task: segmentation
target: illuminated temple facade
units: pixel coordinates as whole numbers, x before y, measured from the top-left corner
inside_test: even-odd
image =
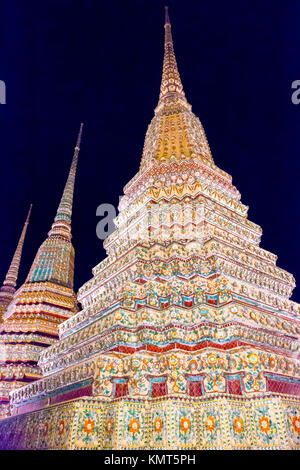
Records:
[[[39,449],[290,449],[299,446],[300,426],[299,403],[299,305],[289,299],[295,286],[294,276],[276,266],[277,256],[260,247],[262,229],[247,218],[247,210],[230,176],[215,165],[201,122],[193,113],[184,93],[175,58],[169,18],[166,10],[163,72],[159,100],[147,132],[139,172],[125,187],[115,222],[116,230],[105,240],[106,258],[93,269],[93,277],[78,291],[78,299],[83,309],[58,325],[59,340],[41,352],[39,362],[42,378],[11,392],[11,417],[0,423],[2,448]],[[37,274],[34,266],[27,282],[31,298]]]

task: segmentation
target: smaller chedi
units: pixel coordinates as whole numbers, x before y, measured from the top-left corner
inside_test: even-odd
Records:
[[[16,291],[19,270],[24,242],[31,213],[32,205],[30,205],[27,217],[25,222],[13,257],[9,268],[2,286],[0,290],[0,322],[2,322],[3,315],[6,311],[13,298]]]
[[[40,352],[39,364],[43,377],[10,393],[13,416],[0,422],[0,442],[2,448],[21,449],[289,449],[299,447],[300,424],[299,403],[300,385],[299,362],[299,305],[290,299],[295,283],[294,276],[277,266],[277,256],[260,247],[262,228],[248,219],[248,207],[241,202],[241,196],[229,175],[215,164],[202,124],[193,112],[185,96],[175,57],[169,17],[166,11],[163,71],[159,99],[147,132],[139,171],[125,187],[115,222],[116,230],[104,241],[107,257],[93,268],[93,277],[79,289],[78,298],[83,309],[59,325],[59,341]]]
[[[0,331],[2,331],[2,326],[3,316],[6,312],[8,307],[12,301],[15,294],[23,248],[25,238],[30,218],[32,208],[31,204],[14,254],[3,284],[0,290]],[[0,418],[9,415],[9,393],[14,386],[12,381],[9,380],[0,382]],[[0,337],[0,380],[5,376],[6,369],[5,366],[6,358],[5,349],[2,348],[5,340],[5,336],[1,334]]]
[[[10,391],[35,380],[42,376],[38,361],[42,350],[58,341],[58,325],[78,311],[76,296],[73,290],[74,268],[74,249],[71,242],[71,222],[74,186],[82,129],[81,125],[70,170],[61,200],[54,221],[46,239],[39,248],[26,280],[24,284],[15,292],[16,280],[23,243],[29,218],[29,213],[24,227],[16,252],[0,293],[0,302],[3,307],[3,317],[0,329],[0,417],[4,417],[10,414],[9,397]]]

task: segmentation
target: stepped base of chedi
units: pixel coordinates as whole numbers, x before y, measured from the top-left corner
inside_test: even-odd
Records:
[[[59,325],[59,341],[43,350],[38,361],[43,378],[10,392],[11,417],[0,422],[1,448],[22,449],[293,449],[299,446],[300,425],[299,330],[299,305],[289,299],[295,285],[293,276],[276,265],[277,257],[260,247],[262,228],[247,219],[248,208],[242,204],[240,194],[233,184],[230,176],[215,165],[200,121],[192,112],[183,91],[174,53],[169,18],[166,14],[164,66],[159,102],[147,132],[140,170],[125,188],[115,223],[117,229],[104,241],[108,257],[93,269],[93,278],[79,290],[78,299],[83,309]]]

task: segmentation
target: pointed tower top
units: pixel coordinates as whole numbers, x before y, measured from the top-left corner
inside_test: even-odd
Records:
[[[30,204],[29,209],[25,223],[26,224],[28,225],[31,214],[32,209],[33,205],[34,204]]]
[[[159,101],[155,110],[155,114],[148,128],[145,140],[140,168],[142,172],[158,162],[167,163],[171,161],[197,158],[210,165],[214,164],[213,160],[203,127],[200,121],[191,110],[191,106],[186,100],[177,66],[174,50],[168,7],[165,7],[165,22],[164,55],[162,79],[161,83]],[[131,183],[124,188],[128,191]]]
[[[81,123],[80,128],[77,139],[77,141],[75,149],[76,149],[80,150],[80,146],[82,133],[83,123]]]
[[[170,24],[170,22],[168,10],[168,6],[165,6],[165,24]]]
[[[74,188],[76,172],[80,147],[83,123],[81,123],[77,139],[73,157],[69,173],[62,197],[51,229],[49,233],[48,232],[49,237],[60,237],[71,239],[71,227],[70,229],[71,222],[73,199]]]
[[[167,115],[169,112],[186,109],[190,110],[191,108],[186,99],[178,70],[174,49],[169,16],[168,8],[166,5],[165,10],[165,27],[164,54],[163,69],[162,80],[160,90],[159,102],[155,112],[156,114],[160,112]]]
[[[49,282],[73,289],[74,271],[74,249],[71,242],[71,222],[75,179],[83,125],[81,124],[77,139],[73,157],[69,173],[62,196],[54,221],[46,239],[39,248],[27,277],[26,283],[37,282]]]
[[[31,203],[26,220],[23,227],[19,241],[6,276],[6,277],[0,290],[0,316],[5,312],[15,293],[22,252],[24,242],[29,221],[31,213],[32,207]]]

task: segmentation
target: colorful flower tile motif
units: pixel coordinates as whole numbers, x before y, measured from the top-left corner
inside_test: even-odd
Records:
[[[290,415],[290,420],[292,425],[293,431],[297,436],[298,438],[300,434],[300,418],[299,414],[296,415]]]
[[[0,428],[0,446],[5,449],[105,449],[128,448],[176,448],[219,449],[225,448],[238,449],[249,448],[269,449],[299,448],[300,418],[298,403],[279,398],[265,398],[251,402],[226,400],[221,399],[209,401],[192,402],[172,400],[163,400],[150,403],[120,401],[111,403],[80,401],[67,406],[59,406],[18,416],[3,422]]]
[[[70,406],[58,408],[57,412],[52,416],[53,424],[51,428],[52,436],[53,448],[65,449],[69,448],[71,437],[72,427],[74,416],[74,410]]]
[[[44,413],[41,417],[39,424],[38,435],[39,450],[48,449],[52,447],[48,444],[50,444],[50,440],[53,433],[52,429],[53,425],[53,420],[52,422],[50,415],[49,417],[49,413]]]
[[[99,437],[101,429],[101,409],[100,409],[91,405],[82,405],[77,410],[77,418],[75,428],[74,447],[77,449],[88,449],[97,448],[99,444]]]
[[[196,418],[197,414],[195,408],[189,404],[186,406],[175,404],[176,405],[171,407],[172,413],[172,432],[171,441],[173,441],[171,444],[173,448],[182,448],[194,446],[197,444],[197,420]]]
[[[120,439],[122,448],[143,448],[146,444],[146,428],[145,409],[144,405],[140,406],[129,404],[124,404],[121,409],[122,423],[122,429]]]
[[[156,406],[151,409],[148,423],[150,439],[149,439],[151,447],[164,448],[168,443],[169,421],[170,421],[169,416],[170,415],[169,406],[161,404]]]
[[[279,448],[284,445],[283,438],[280,427],[280,418],[276,403],[274,400],[266,400],[262,404],[252,403],[249,411],[251,416],[254,441],[254,447],[267,448]]]
[[[283,418],[286,430],[286,443],[288,447],[293,448],[300,448],[300,410],[298,404],[288,404],[287,406],[283,406],[283,414],[284,418]]]
[[[206,405],[199,407],[199,421],[200,443],[201,447],[205,448],[210,447],[214,448],[218,447],[222,448],[225,444],[223,436],[222,428],[223,422],[222,423],[223,417],[221,406],[213,405]]]
[[[244,404],[234,404],[228,403],[226,406],[226,411],[229,428],[229,432],[230,448],[246,448],[251,446],[251,440],[250,423],[248,419],[247,410]]]
[[[54,448],[53,441],[53,431],[54,421],[52,416],[55,411],[49,410],[44,410],[42,411],[33,413],[31,421],[31,415],[27,416],[26,429],[26,435],[30,428],[35,428],[35,448],[39,450],[44,450]],[[27,439],[30,440],[30,435],[31,434],[27,435]]]
[[[273,397],[253,401],[220,399],[193,401],[171,399],[149,402],[117,401],[112,403],[83,400],[64,406],[58,406],[14,417],[0,424],[0,448],[5,449],[104,449],[129,448],[180,449],[190,448],[199,449],[249,449],[276,449],[299,448],[300,420],[299,407],[296,401]]]

